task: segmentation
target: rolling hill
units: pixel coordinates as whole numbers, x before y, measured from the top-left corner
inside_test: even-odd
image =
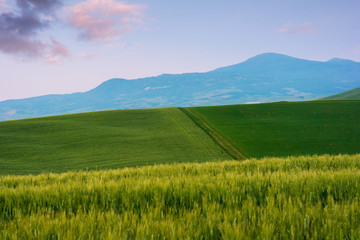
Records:
[[[356,88],[351,90],[338,94],[323,98],[320,100],[336,100],[353,99],[360,99],[360,88]]]
[[[0,122],[0,175],[13,174],[37,174],[43,172],[63,172],[71,170],[111,169],[125,167],[132,167],[165,163],[217,161],[232,159],[242,159],[252,157],[327,154],[350,154],[359,153],[360,145],[360,100],[341,100],[333,101],[286,102],[205,107],[148,109],[142,110],[122,110],[75,114],[40,118]]]
[[[163,163],[212,161],[230,159],[232,158],[218,146],[184,114],[178,108],[165,108],[161,109],[111,111],[78,114],[41,118],[0,122],[0,175],[13,174],[38,174],[44,172],[63,172],[71,170],[111,169],[116,168],[149,165]]]
[[[254,57],[238,64],[203,73],[165,74],[159,76],[130,80],[114,78],[103,83],[97,87],[87,92],[61,95],[50,95],[18,100],[9,100],[0,102],[0,120],[7,120],[73,113],[120,109],[151,108],[172,106],[183,107],[237,104],[253,102],[267,102],[287,100],[293,101],[317,99],[341,92],[344,89],[352,89],[360,86],[360,63],[348,60],[334,59],[325,62],[311,61],[273,53],[265,53]]]
[[[184,111],[207,132],[214,133],[231,145],[230,153],[235,151],[248,158],[251,157],[280,156],[324,154],[349,154],[360,153],[360,100],[341,100],[337,101],[282,102],[259,104],[200,107],[186,108],[190,111]]]

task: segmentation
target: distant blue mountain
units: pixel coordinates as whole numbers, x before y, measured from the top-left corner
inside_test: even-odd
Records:
[[[219,68],[213,71],[202,73],[166,74],[155,77],[142,78],[134,80],[118,79],[111,79],[91,90],[86,92],[61,95],[48,95],[18,100],[9,100],[0,102],[0,120],[6,120],[63,114],[116,109],[145,108],[172,106],[198,106],[262,102],[279,101],[293,101],[317,99],[355,88],[360,86],[360,63],[349,60],[339,59],[332,59],[326,62],[311,61],[274,53],[263,53],[236,65]]]

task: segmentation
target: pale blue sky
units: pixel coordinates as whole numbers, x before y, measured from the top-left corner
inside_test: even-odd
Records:
[[[50,7],[46,0],[39,0],[42,4],[35,6],[32,0],[0,0],[0,100],[28,97],[56,93],[69,93],[91,89],[108,79],[117,77],[130,79],[157,75],[165,73],[201,72],[238,63],[263,52],[275,52],[306,59],[324,61],[337,57],[360,61],[360,0],[319,0],[315,1],[263,0],[242,1],[234,0],[195,0],[172,1],[167,0],[127,1],[105,0],[53,0],[58,3]],[[30,24],[28,19],[36,19],[35,24]]]

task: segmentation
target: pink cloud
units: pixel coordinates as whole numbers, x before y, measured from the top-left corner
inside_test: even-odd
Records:
[[[55,40],[56,39],[51,38],[51,44],[49,46],[51,55],[53,55],[65,57],[69,57],[70,55],[69,50],[63,45]]]
[[[317,32],[317,27],[311,23],[307,22],[306,23],[300,24],[288,23],[284,24],[281,28],[278,29],[279,32],[292,35],[307,34],[316,34]]]
[[[0,0],[0,8],[10,8],[10,7],[7,3],[6,5],[6,0]]]
[[[95,53],[80,53],[79,56],[79,58],[86,59],[97,59],[99,58],[99,54]]]
[[[133,4],[129,4],[125,2],[118,2],[114,0],[88,0],[67,8],[66,9],[70,24],[81,31],[80,38],[85,40],[98,41],[112,40],[117,38],[120,35],[130,32],[134,27],[132,24],[142,22],[143,9],[143,5]]]
[[[52,64],[59,64],[63,58],[70,57],[70,54],[68,49],[62,44],[57,41],[53,38],[51,38],[51,43],[44,45],[44,53],[43,58],[45,62]]]

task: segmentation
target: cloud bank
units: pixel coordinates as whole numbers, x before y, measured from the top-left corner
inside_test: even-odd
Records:
[[[65,46],[53,39],[48,42],[44,42],[39,39],[39,33],[49,27],[51,17],[54,13],[57,7],[61,6],[61,2],[58,0],[16,0],[16,7],[18,8],[16,12],[12,10],[8,12],[4,12],[0,14],[0,51],[4,53],[35,58],[42,58],[46,61],[50,59],[53,60],[48,62],[57,62],[61,57],[65,57],[69,55],[69,53]],[[0,1],[1,4],[5,5],[6,1]]]
[[[99,41],[116,40],[120,35],[132,31],[134,27],[134,23],[142,22],[143,9],[143,5],[133,4],[129,4],[125,2],[119,2],[112,0],[88,0],[70,7],[66,7],[65,9],[71,25],[80,31],[79,37],[83,40],[92,41]]]
[[[67,6],[63,7],[64,0],[13,0],[12,7],[8,4],[10,0],[0,0],[0,52],[17,56],[26,59],[41,59],[46,62],[51,63],[59,63],[63,59],[70,56],[69,50],[62,44],[53,37],[47,36],[45,31],[54,25],[55,20],[70,23],[70,25],[78,30],[80,39],[88,41],[105,42],[116,40],[123,34],[130,32],[136,27],[136,24],[143,22],[143,14],[144,6],[137,4],[131,4],[114,0],[84,0],[72,6]],[[63,10],[62,18],[56,18],[56,14]]]

